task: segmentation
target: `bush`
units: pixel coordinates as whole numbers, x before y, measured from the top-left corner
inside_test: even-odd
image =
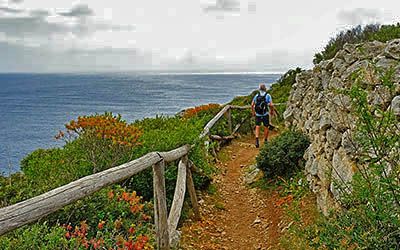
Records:
[[[286,103],[288,100],[292,86],[296,82],[296,78],[297,74],[301,73],[303,69],[299,68],[295,68],[297,69],[292,69],[287,71],[276,83],[272,84],[271,88],[269,92],[273,98],[273,102],[276,103]]]
[[[304,153],[310,143],[307,137],[298,131],[289,130],[284,132],[279,136],[273,139],[268,143],[264,144],[264,145],[256,159],[257,161],[257,167],[263,170],[267,178],[272,178],[277,176],[288,177],[299,170],[302,166],[301,162],[302,162]]]
[[[4,236],[0,237],[0,249],[153,249],[154,239],[154,229],[151,223],[152,205],[151,203],[142,202],[142,198],[137,196],[136,192],[129,192],[117,186],[115,189],[104,189],[92,196],[77,202],[84,204],[81,208],[74,213],[66,215],[61,225],[57,223],[40,222],[16,230]],[[101,207],[91,207],[95,204],[94,199],[101,201]],[[92,211],[97,208],[97,213]]]
[[[111,113],[106,113],[102,115],[80,116],[77,120],[73,120],[68,124],[65,125],[68,135],[77,142],[84,153],[85,159],[88,163],[89,161],[93,167],[93,173],[95,173],[131,160],[133,159],[128,155],[136,146],[140,145],[139,139],[143,133],[143,131],[139,129],[133,124],[127,124],[127,122],[121,119],[120,115],[115,116]],[[65,138],[65,133],[61,131],[55,138]]]

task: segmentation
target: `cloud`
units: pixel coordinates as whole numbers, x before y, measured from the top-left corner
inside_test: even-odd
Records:
[[[248,5],[248,12],[251,13],[256,13],[257,9],[257,6],[255,2],[249,2]]]
[[[23,10],[17,9],[6,7],[0,7],[0,11],[3,12],[11,14],[18,14],[24,12]]]
[[[226,57],[217,56],[215,53],[210,53],[188,50],[183,50],[181,57],[169,56],[139,48],[119,48],[105,47],[97,49],[83,49],[81,48],[61,50],[53,46],[44,46],[32,47],[21,44],[14,44],[7,42],[0,42],[0,54],[3,58],[0,61],[0,72],[68,72],[91,71],[115,71],[146,70],[163,70],[178,71],[182,70],[193,71],[203,70],[207,71],[211,69],[217,71],[270,71],[283,72],[290,68],[298,66],[307,66],[312,65],[311,58],[314,51],[289,51],[285,50],[277,51],[257,51],[251,56],[247,58],[239,58],[234,56]]]
[[[216,3],[205,7],[203,9],[204,12],[239,12],[240,10],[240,3],[236,0],[216,0]]]
[[[384,13],[380,10],[379,9],[375,9],[355,8],[357,9],[349,10],[342,10],[338,12],[337,16],[338,20],[344,24],[349,25],[360,25],[372,23],[378,23],[382,21]]]
[[[30,11],[30,15],[33,17],[46,17],[51,15],[52,14],[48,11],[46,10],[42,10],[38,9],[40,10],[34,10]]]
[[[11,3],[18,4],[23,2],[25,0],[10,0]]]
[[[94,11],[87,5],[83,4],[79,4],[81,5],[77,5],[67,12],[63,12],[59,13],[59,15],[67,17],[85,17],[92,16],[94,15]]]
[[[40,16],[29,16],[27,17],[10,17],[0,18],[0,32],[4,33],[6,36],[14,38],[46,37],[57,34],[63,34],[75,31],[72,28],[60,23],[52,23],[47,21],[44,17]]]
[[[57,50],[51,47],[42,46],[36,47],[31,47],[20,44],[15,44],[0,41],[0,54],[3,58],[0,61],[0,72],[71,72],[94,71],[110,71],[133,70],[142,70],[151,68],[153,54],[144,52],[142,50],[131,48],[123,48],[119,49],[111,48],[105,48],[89,50],[81,49]]]
[[[40,9],[38,10],[33,10],[28,12],[23,10],[13,11],[8,8],[0,8],[2,10],[7,9],[7,12],[15,15],[23,12],[29,14],[22,16],[14,16],[0,17],[0,33],[3,33],[6,37],[13,38],[21,38],[27,41],[31,39],[43,38],[45,40],[55,35],[69,35],[71,34],[80,37],[90,35],[98,31],[131,31],[135,29],[135,27],[131,25],[115,25],[107,22],[103,22],[89,18],[79,18],[76,22],[72,23],[58,22],[50,21],[46,18],[53,14],[48,11]],[[65,15],[79,17],[87,17],[91,12],[78,6],[73,8]]]

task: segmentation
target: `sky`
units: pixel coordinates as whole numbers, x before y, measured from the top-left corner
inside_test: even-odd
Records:
[[[267,0],[147,0],[125,1],[83,0],[79,1],[61,0],[0,0],[0,72],[59,72],[102,71],[213,71],[282,72],[294,67],[311,68],[314,54],[323,49],[329,39],[342,30],[361,24],[378,23],[385,24],[400,22],[400,1],[390,0],[337,0],[333,1],[307,0],[300,1],[288,0],[271,1]]]

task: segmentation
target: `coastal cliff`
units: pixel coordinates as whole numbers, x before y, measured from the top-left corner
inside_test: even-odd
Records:
[[[377,41],[358,44],[346,44],[343,49],[338,52],[334,58],[320,62],[313,69],[305,71],[297,75],[296,81],[291,91],[287,108],[284,114],[285,121],[287,126],[293,126],[304,132],[311,139],[311,144],[304,155],[306,161],[305,170],[310,187],[316,195],[318,206],[325,215],[329,214],[329,210],[339,206],[339,201],[341,197],[341,193],[335,183],[350,183],[354,174],[357,170],[357,152],[358,148],[354,143],[353,137],[356,130],[357,118],[352,107],[352,101],[349,96],[343,94],[345,90],[349,90],[355,82],[355,75],[362,71],[368,83],[362,86],[368,93],[368,103],[380,106],[383,110],[392,109],[396,116],[400,117],[400,38],[383,43]],[[376,76],[376,72],[385,72],[391,70],[393,73],[394,91],[390,91]]]

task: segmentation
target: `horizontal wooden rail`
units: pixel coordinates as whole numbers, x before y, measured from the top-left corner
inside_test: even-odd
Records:
[[[252,105],[242,106],[230,105],[226,105],[223,109],[222,108],[218,114],[217,112],[217,115],[207,123],[199,137],[201,139],[208,135],[210,135],[210,131],[213,126],[227,113],[229,114],[228,121],[230,121],[229,123],[231,123],[231,120],[229,111],[232,109],[240,109],[238,110],[250,109]],[[277,103],[273,106],[286,105],[286,103],[285,103]],[[232,124],[228,125],[231,126],[231,125]]]
[[[112,184],[117,183],[134,175],[156,164],[161,161],[170,162],[181,158],[189,153],[190,147],[188,144],[172,151],[159,153],[155,152],[149,153],[142,157],[132,161],[92,175],[87,176],[38,196],[16,204],[6,207],[0,209],[0,235],[27,224],[52,213],[65,206],[70,204]]]
[[[228,105],[224,107],[215,117],[210,120],[204,128],[202,133],[200,134],[199,138],[203,138],[207,135],[209,135],[210,131],[210,130],[219,120],[230,108],[232,106]]]
[[[233,109],[250,109],[251,107],[251,105],[241,106],[231,105],[229,106]],[[287,104],[285,103],[275,103],[272,105],[277,106],[283,106]]]

